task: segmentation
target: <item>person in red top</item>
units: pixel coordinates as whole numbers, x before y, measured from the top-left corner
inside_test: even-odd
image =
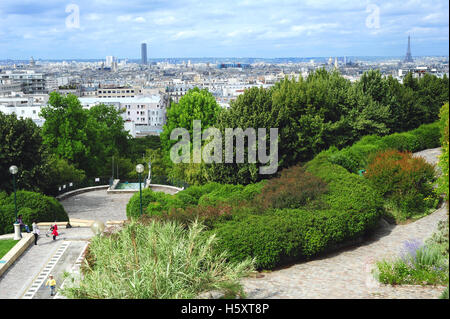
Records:
[[[55,223],[52,227],[51,230],[52,230],[53,240],[56,240],[56,236],[58,236],[59,235],[57,230],[58,228],[56,222]]]

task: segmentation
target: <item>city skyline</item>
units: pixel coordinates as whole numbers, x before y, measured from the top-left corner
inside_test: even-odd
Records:
[[[411,50],[413,56],[448,56],[448,1],[364,1],[356,4],[349,1],[277,1],[204,2],[194,1],[148,1],[135,0],[126,2],[97,0],[89,1],[81,0],[70,3],[53,0],[44,2],[3,0],[0,5],[0,60],[11,59],[28,59],[32,56],[38,59],[99,59],[108,56],[139,58],[139,49],[142,42],[153,48],[147,57],[149,61],[156,58],[197,57],[251,57],[266,58],[289,57],[366,56],[404,56],[407,36],[411,34]]]

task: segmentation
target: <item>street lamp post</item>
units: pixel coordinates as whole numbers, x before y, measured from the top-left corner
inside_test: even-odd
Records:
[[[140,201],[140,213],[141,217],[143,215],[142,208],[142,197],[141,180],[141,175],[144,171],[144,166],[142,164],[138,164],[136,167],[136,170],[138,174],[139,178],[139,183]]]
[[[13,180],[14,197],[15,213],[14,232],[14,240],[20,240],[22,236],[21,235],[20,225],[18,222],[17,210],[16,193],[16,185],[15,176],[18,172],[18,170],[17,166],[13,165],[9,168],[9,172],[12,174]]]

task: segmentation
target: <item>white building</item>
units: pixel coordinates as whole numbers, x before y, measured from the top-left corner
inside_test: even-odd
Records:
[[[34,95],[32,96],[10,97],[0,97],[0,111],[6,114],[15,114],[19,118],[29,118],[33,120],[38,126],[42,126],[45,120],[40,115],[41,109],[47,105],[48,99],[48,95]]]
[[[123,112],[122,116],[126,123],[125,127],[133,137],[147,135],[158,134],[162,131],[162,127],[166,122],[166,114],[167,100],[161,95],[152,95],[150,96],[139,96],[123,98],[118,97],[114,98],[82,97],[79,99],[83,107],[90,108],[96,105],[102,104],[115,106],[119,110]]]

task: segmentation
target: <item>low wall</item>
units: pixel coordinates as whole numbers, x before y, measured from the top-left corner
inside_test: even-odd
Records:
[[[72,196],[91,191],[101,190],[106,189],[108,194],[119,193],[133,193],[140,190],[126,189],[120,189],[122,190],[114,189],[111,190],[109,185],[99,185],[101,186],[96,186],[77,189],[60,195],[55,198],[61,201]],[[184,189],[185,188],[181,188],[173,186],[156,184],[149,184],[151,189],[156,192],[160,191],[164,192],[168,194],[175,194]],[[115,186],[118,184],[119,180],[115,180]]]
[[[98,186],[94,186],[90,187],[82,188],[65,193],[55,197],[57,198],[55,199],[62,200],[72,196],[87,192],[92,191],[94,191],[103,189],[107,189],[111,186],[107,185],[102,185]]]
[[[31,233],[22,233],[22,239],[16,243],[16,244],[6,255],[1,258],[2,262],[1,264],[0,262],[0,276],[14,263],[17,258],[21,256],[24,251],[34,242],[34,235]]]
[[[181,188],[173,186],[156,184],[151,184],[149,185],[152,190],[156,192],[158,191],[167,193],[168,194],[173,194],[171,195],[178,193],[178,192],[183,190],[185,188]]]
[[[173,195],[184,189],[185,188],[181,188],[173,186],[156,184],[147,184],[143,189],[147,188],[151,188],[153,191],[158,192],[162,192]],[[109,188],[107,191],[108,194],[121,193],[134,193],[139,191],[139,189],[115,189]]]

